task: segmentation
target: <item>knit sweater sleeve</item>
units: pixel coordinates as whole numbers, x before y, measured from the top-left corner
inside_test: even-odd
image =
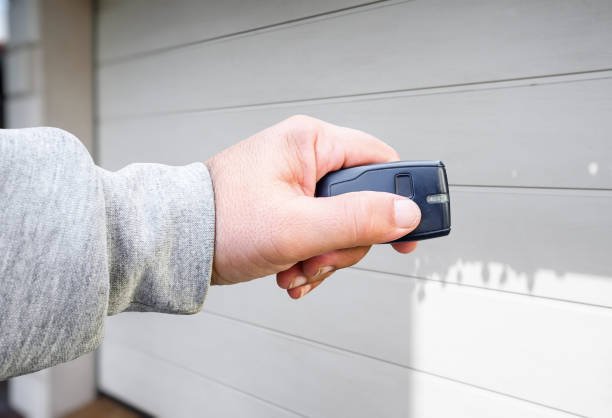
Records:
[[[53,128],[32,128],[19,130],[0,130],[0,379],[31,372],[75,358],[96,348],[102,337],[105,316],[125,311],[150,311],[183,314],[197,313],[201,308],[210,282],[214,247],[214,199],[210,176],[204,164],[198,163],[177,167],[154,164],[134,164],[114,173],[95,166],[86,150],[76,138],[64,131]]]

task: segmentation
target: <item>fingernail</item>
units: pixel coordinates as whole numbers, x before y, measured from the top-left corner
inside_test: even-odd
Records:
[[[321,267],[313,277],[313,279],[317,279],[324,275],[333,271],[334,269],[334,267],[330,266],[323,266],[325,267]]]
[[[399,199],[394,202],[395,208],[395,219],[396,225],[400,228],[414,228],[419,223],[420,219],[420,210],[417,204],[409,199]]]
[[[310,286],[304,286],[300,291],[300,298],[302,297],[310,291]]]
[[[297,276],[291,283],[289,287],[289,289],[291,289],[300,286],[304,284],[308,281],[306,277],[302,276]]]

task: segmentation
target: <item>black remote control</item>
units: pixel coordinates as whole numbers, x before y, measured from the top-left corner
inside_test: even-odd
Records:
[[[449,234],[451,226],[450,209],[450,200],[445,165],[440,161],[400,161],[390,163],[376,164],[353,167],[329,173],[317,183],[316,192],[316,197],[327,197],[349,192],[364,191],[377,191],[393,193],[407,197],[413,200],[420,208],[422,216],[419,226],[411,233],[392,242],[415,241],[444,236]]]

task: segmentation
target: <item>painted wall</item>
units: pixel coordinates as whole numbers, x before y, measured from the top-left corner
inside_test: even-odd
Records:
[[[404,159],[441,159],[447,162],[453,208],[453,231],[448,238],[424,242],[413,256],[401,256],[385,246],[376,247],[360,265],[339,273],[302,302],[289,300],[270,278],[243,285],[211,289],[203,313],[192,317],[126,313],[110,319],[100,361],[101,389],[159,416],[471,417],[612,417],[612,68],[612,3],[607,0],[393,1],[361,2],[357,0],[311,1],[103,1],[99,2],[97,50],[97,128],[100,163],[113,170],[132,162],[187,163],[202,159],[292,114],[302,113],[372,132],[397,148]]]

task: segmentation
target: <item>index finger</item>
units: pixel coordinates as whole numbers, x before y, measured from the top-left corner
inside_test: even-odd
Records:
[[[365,132],[355,129],[335,125],[321,121],[316,144],[316,151],[317,170],[316,177],[317,181],[329,172],[349,167],[369,164],[399,161],[399,155],[393,148],[381,140]]]

